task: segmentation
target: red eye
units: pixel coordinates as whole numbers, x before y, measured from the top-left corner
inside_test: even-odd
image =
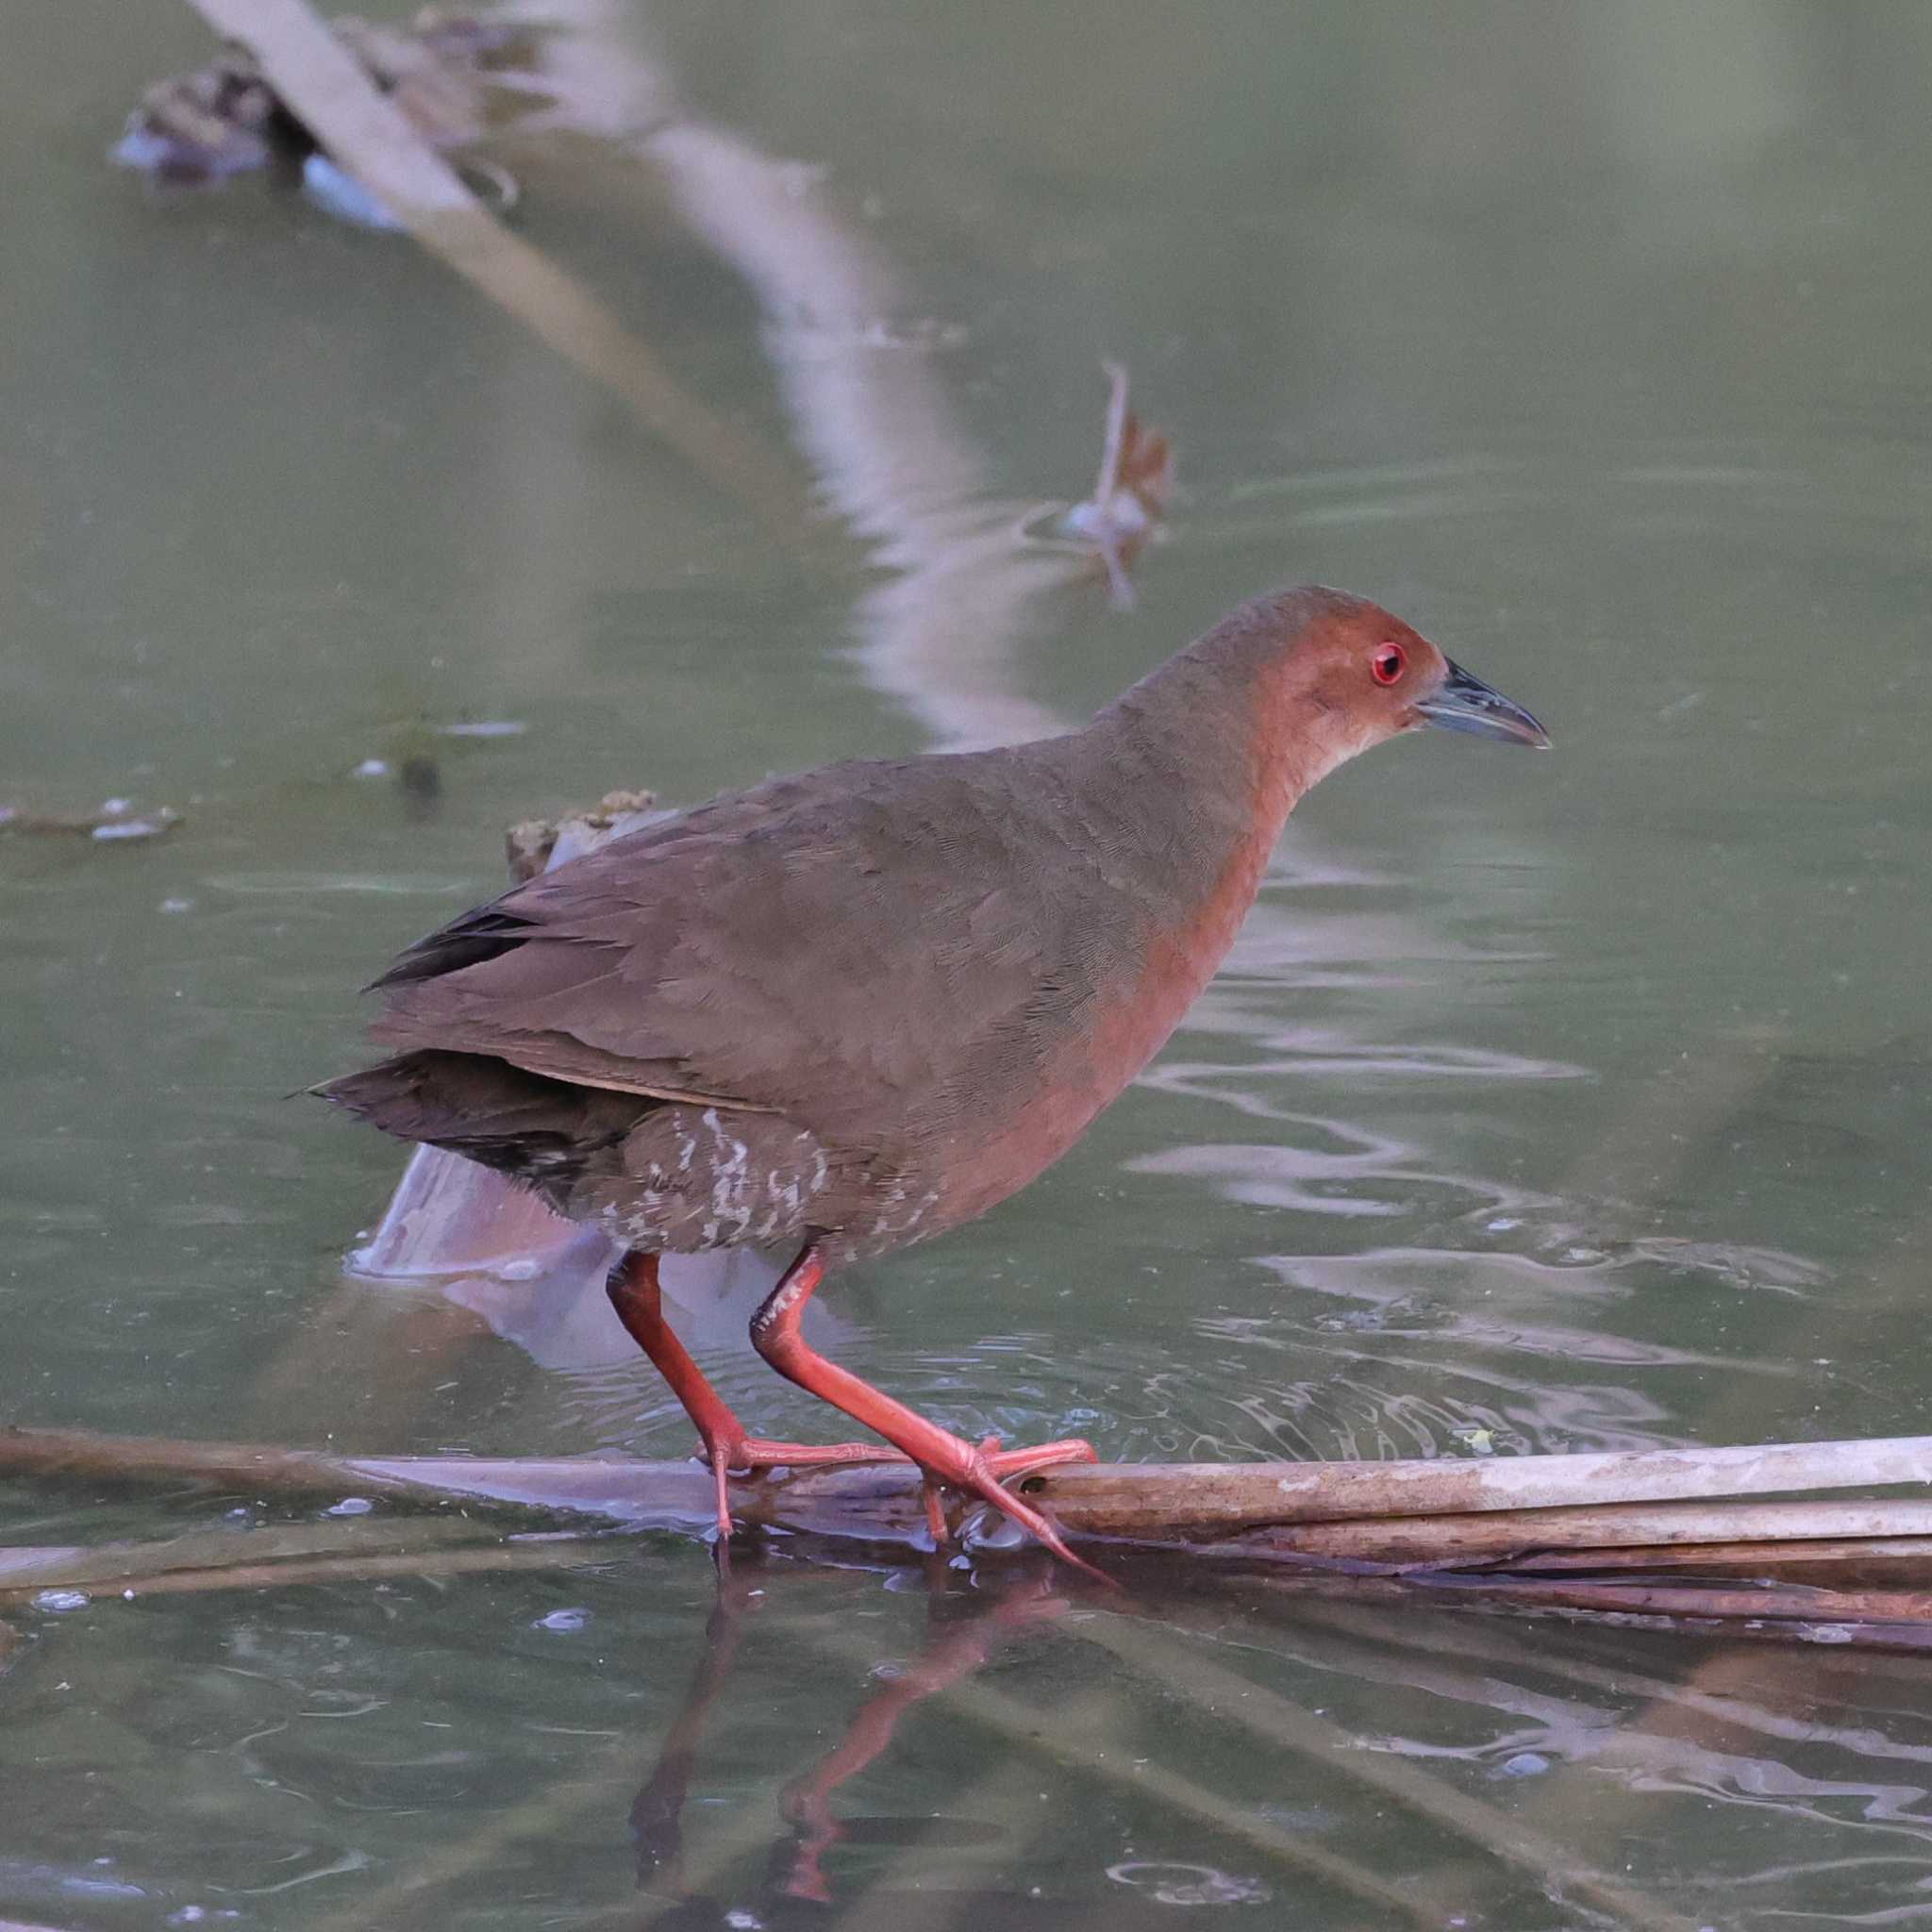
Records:
[[[1387,642],[1377,648],[1371,660],[1372,672],[1376,682],[1384,687],[1391,686],[1399,680],[1406,667],[1407,654],[1403,647],[1395,642]]]

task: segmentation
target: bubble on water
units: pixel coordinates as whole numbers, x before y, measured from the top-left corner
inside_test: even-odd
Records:
[[[1551,1768],[1551,1759],[1539,1753],[1526,1751],[1512,1755],[1497,1767],[1497,1774],[1512,1778],[1525,1778],[1542,1774]]]
[[[1272,1890],[1259,1879],[1226,1874],[1209,1866],[1183,1862],[1129,1860],[1107,1867],[1107,1875],[1116,1883],[1146,1891],[1159,1903],[1181,1906],[1264,1904],[1272,1898]]]
[[[532,1627],[552,1632],[568,1634],[581,1631],[590,1620],[591,1613],[588,1607],[573,1607],[555,1610],[534,1621]]]
[[[76,1610],[87,1607],[91,1601],[90,1594],[84,1591],[69,1589],[49,1589],[37,1593],[32,1600],[33,1607],[48,1612],[57,1613]]]
[[[333,1517],[355,1517],[370,1514],[375,1507],[372,1500],[358,1496],[350,1496],[342,1499],[329,1507],[325,1513]]]
[[[1009,1517],[988,1508],[979,1511],[961,1527],[959,1541],[964,1549],[1004,1550],[1021,1547],[1030,1541],[1029,1533]]]
[[[1848,1624],[1810,1623],[1797,1625],[1797,1634],[1802,1641],[1828,1644],[1848,1644],[1855,1641],[1857,1634],[1857,1626]]]
[[[380,200],[322,153],[308,155],[302,166],[301,186],[306,198],[327,213],[351,225],[384,232],[399,231],[403,225]]]

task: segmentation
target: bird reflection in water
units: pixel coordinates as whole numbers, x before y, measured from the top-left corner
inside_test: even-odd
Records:
[[[832,1801],[841,1787],[891,1751],[900,1721],[917,1705],[967,1678],[1008,1644],[1052,1623],[1069,1608],[1069,1599],[1055,1593],[1043,1570],[1008,1576],[996,1596],[968,1595],[947,1586],[958,1578],[941,1559],[927,1566],[929,1618],[927,1640],[914,1659],[901,1666],[874,1666],[875,1686],[855,1711],[836,1744],[784,1788],[777,1804],[791,1834],[774,1844],[769,1885],[774,1898],[825,1905],[836,1896],[823,1861],[846,1838],[862,1835],[869,1842],[904,1834],[896,1820],[871,1819],[857,1830],[836,1814]],[[721,1544],[716,1594],[697,1668],[629,1813],[641,1889],[684,1898],[682,1817],[706,1726],[726,1688],[752,1614],[764,1604],[775,1568],[732,1566]],[[924,1817],[909,1823],[919,1840],[979,1836],[970,1823]]]

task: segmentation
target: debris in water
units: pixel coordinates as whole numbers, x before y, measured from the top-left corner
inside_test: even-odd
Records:
[[[381,201],[320,150],[309,153],[301,163],[302,191],[305,198],[320,209],[350,225],[386,232],[401,232],[403,225]]]
[[[147,90],[109,157],[119,164],[149,175],[155,181],[176,187],[205,187],[236,174],[265,167],[281,145],[300,139],[300,133],[246,54],[231,50],[194,73],[173,77]]]
[[[512,878],[520,884],[544,870],[554,859],[558,864],[601,841],[604,837],[635,830],[657,818],[671,815],[657,808],[656,795],[647,790],[617,791],[607,793],[595,808],[555,821],[527,821],[510,826],[506,834],[506,855]]]
[[[360,225],[392,230],[399,225],[385,207],[326,156],[246,49],[231,44],[204,68],[157,83],[145,92],[109,156],[117,162],[168,187],[196,190],[276,163],[298,172],[305,194],[325,211]],[[334,32],[372,79],[430,144],[445,149],[468,148],[495,130],[506,95],[544,92],[532,72],[544,28],[493,13],[464,13],[426,8],[405,28],[348,17],[334,22]],[[516,182],[493,163],[462,163],[483,198],[505,213],[517,200]]]
[[[1171,446],[1164,433],[1144,428],[1128,404],[1129,378],[1125,365],[1110,362],[1103,364],[1110,385],[1103,455],[1092,496],[1067,512],[1060,526],[1067,535],[1091,541],[1106,569],[1115,608],[1130,609],[1135,598],[1128,575],[1141,546],[1159,526],[1172,488],[1174,464]]]
[[[396,771],[397,783],[407,807],[419,816],[433,808],[441,794],[442,783],[440,764],[434,757],[425,751],[405,756]]]
[[[1187,1907],[1206,1905],[1249,1905],[1268,1902],[1273,1895],[1269,1887],[1257,1878],[1229,1874],[1210,1866],[1176,1861],[1127,1860],[1107,1867],[1107,1875],[1120,1885],[1147,1890],[1159,1903]]]
[[[36,814],[0,804],[0,831],[25,835],[85,837],[99,843],[150,840],[161,837],[181,824],[181,814],[166,806],[137,813],[130,800],[117,797],[106,800],[94,812],[79,814]]]
[[[381,201],[319,149],[308,154],[300,165],[303,196],[322,210],[347,224],[381,232],[403,233],[405,226]],[[495,163],[473,157],[460,159],[456,168],[465,184],[500,215],[508,213],[520,200],[521,191],[513,175]]]

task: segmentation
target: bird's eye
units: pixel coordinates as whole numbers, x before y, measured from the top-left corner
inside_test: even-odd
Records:
[[[1406,668],[1407,654],[1402,645],[1388,641],[1377,648],[1371,660],[1372,673],[1376,682],[1385,687],[1391,686],[1397,682]]]

